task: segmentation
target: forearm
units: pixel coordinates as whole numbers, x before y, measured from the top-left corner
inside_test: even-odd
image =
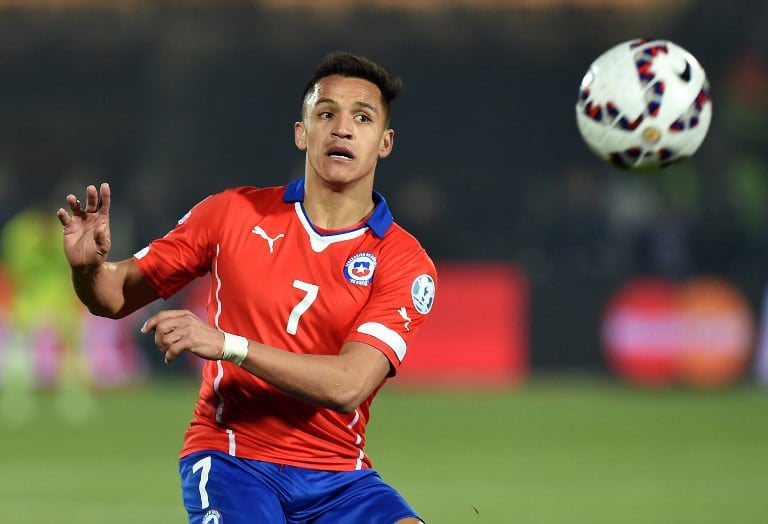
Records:
[[[149,292],[148,286],[142,284],[140,277],[132,270],[133,262],[129,259],[117,263],[107,262],[97,266],[79,267],[73,267],[71,273],[74,290],[81,301],[93,315],[111,318],[122,318],[149,302],[153,298]]]
[[[74,290],[81,301],[88,309],[92,313],[99,316],[114,318],[119,317],[118,312],[123,308],[124,300],[122,291],[125,274],[125,269],[118,264],[106,262],[98,266],[73,267],[71,273]]]
[[[383,382],[390,370],[390,362],[380,350],[361,342],[346,342],[337,354],[325,355],[294,353],[221,331],[207,324],[189,310],[167,310],[158,312],[147,320],[141,328],[142,333],[154,332],[155,343],[165,354],[166,363],[173,361],[181,352],[188,351],[208,360],[226,360],[240,366],[251,374],[292,396],[343,413],[351,413]]]
[[[241,366],[249,372],[281,390],[302,400],[344,413],[352,413],[359,405],[384,379],[389,368],[388,362],[382,354],[376,354],[372,363],[369,354],[364,358],[358,353],[342,351],[341,355],[324,355],[296,354],[262,344],[251,340],[248,344],[248,353]],[[374,366],[373,373],[361,372],[361,365],[370,366]],[[375,349],[369,348],[363,351],[378,353]]]

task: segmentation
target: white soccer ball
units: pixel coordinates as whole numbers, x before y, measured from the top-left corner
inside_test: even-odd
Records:
[[[693,55],[671,41],[635,39],[616,45],[598,57],[591,65],[581,83],[576,109],[576,118],[580,134],[592,152],[605,161],[625,170],[651,170],[663,168],[691,157],[698,149],[706,136],[712,116],[712,104],[709,91],[709,84],[704,69]]]

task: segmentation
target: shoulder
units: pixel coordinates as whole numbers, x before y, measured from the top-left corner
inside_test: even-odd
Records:
[[[225,189],[207,196],[198,202],[178,221],[178,225],[189,223],[195,228],[214,229],[219,227],[230,219],[257,214],[265,214],[273,211],[276,206],[282,203],[282,195],[285,187],[273,187],[261,188],[249,186],[241,186]]]
[[[396,222],[393,222],[382,238],[382,247],[401,249],[405,249],[415,251],[425,251],[419,240]]]
[[[393,222],[381,240],[380,253],[382,258],[386,260],[391,265],[398,265],[404,268],[418,268],[419,272],[435,274],[436,272],[434,263],[429,255],[418,239],[406,230],[396,222]]]
[[[381,240],[378,253],[377,277],[373,280],[378,292],[387,296],[394,297],[394,303],[402,305],[412,303],[415,310],[422,316],[427,314],[431,309],[435,296],[438,279],[437,269],[433,261],[419,241],[397,223],[393,223]]]
[[[238,186],[223,190],[215,196],[232,200],[277,200],[281,201],[285,190],[285,186],[256,187],[254,186]]]
[[[231,207],[241,207],[241,206],[253,208],[254,205],[260,206],[275,203],[282,203],[282,197],[286,186],[261,187],[247,186],[238,186],[225,189],[217,193],[212,194],[200,201],[197,205],[211,206],[231,210]]]

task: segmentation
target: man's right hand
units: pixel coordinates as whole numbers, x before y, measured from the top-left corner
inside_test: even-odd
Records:
[[[98,190],[95,185],[89,185],[86,189],[86,199],[85,208],[75,195],[69,194],[66,198],[71,214],[62,207],[57,211],[57,215],[63,227],[63,242],[65,254],[68,262],[73,269],[92,269],[100,266],[105,262],[111,247],[111,239],[109,217],[111,194],[109,184],[103,182]]]

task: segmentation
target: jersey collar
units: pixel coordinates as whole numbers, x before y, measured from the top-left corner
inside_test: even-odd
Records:
[[[365,223],[374,233],[377,237],[382,238],[393,222],[393,217],[383,196],[378,192],[374,190],[372,196],[375,207],[373,212]],[[304,192],[305,180],[303,177],[292,181],[285,187],[283,201],[287,203],[304,202]]]

